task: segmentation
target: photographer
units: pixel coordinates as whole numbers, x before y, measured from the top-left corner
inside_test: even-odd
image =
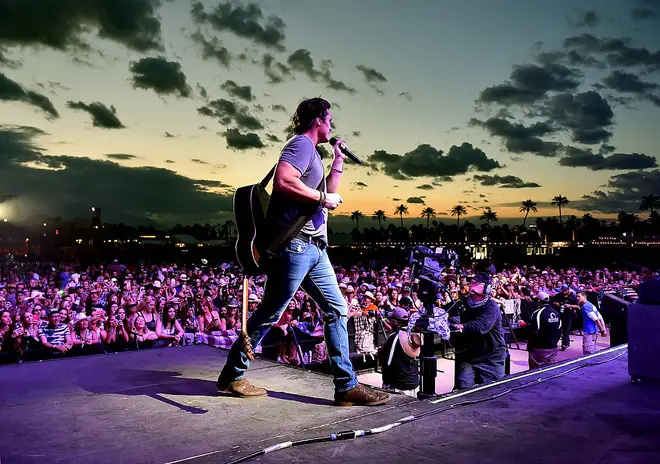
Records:
[[[421,337],[419,333],[408,333],[406,329],[408,318],[407,312],[401,308],[396,308],[387,315],[394,331],[388,338],[380,351],[379,360],[382,370],[382,388],[410,396],[416,397],[420,384],[418,360],[421,344]]]
[[[502,315],[499,307],[489,296],[492,284],[491,277],[486,273],[477,273],[469,283],[469,296],[463,300],[463,309],[460,314],[460,323],[454,325],[460,333],[456,340],[455,369],[455,389],[462,389],[470,388],[477,384],[490,382],[504,378],[505,372],[505,360],[507,356],[507,351],[502,328]]]
[[[571,342],[570,333],[573,320],[577,315],[577,311],[581,309],[577,303],[575,295],[570,289],[568,285],[565,284],[561,286],[561,291],[554,296],[552,300],[552,306],[559,311],[562,324],[562,345],[561,350],[564,351],[568,348]]]

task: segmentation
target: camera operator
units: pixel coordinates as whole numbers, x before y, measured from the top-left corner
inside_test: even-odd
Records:
[[[417,358],[420,354],[421,340],[420,334],[412,332],[409,334],[406,329],[409,314],[402,308],[396,308],[387,314],[393,333],[387,339],[380,351],[379,360],[382,370],[382,388],[410,396],[416,397],[420,385],[419,370]]]
[[[577,311],[581,309],[577,303],[575,295],[570,289],[568,285],[565,284],[561,286],[561,291],[554,296],[552,300],[552,306],[559,311],[562,325],[562,345],[561,350],[564,351],[568,348],[571,342],[570,333],[573,319],[577,316]]]
[[[549,296],[546,292],[540,291],[537,296],[539,304],[539,308],[532,313],[531,320],[531,332],[529,336],[527,347],[529,354],[529,367],[530,369],[554,363],[558,353],[558,344],[562,334],[562,324],[559,313],[554,307],[549,304],[550,300]]]
[[[460,314],[460,323],[453,326],[461,333],[456,339],[455,370],[455,389],[462,389],[470,388],[477,384],[490,382],[501,379],[505,376],[505,360],[507,356],[507,351],[502,326],[502,316],[500,308],[489,296],[493,281],[488,273],[477,273],[470,282],[468,297],[462,301],[463,308]]]

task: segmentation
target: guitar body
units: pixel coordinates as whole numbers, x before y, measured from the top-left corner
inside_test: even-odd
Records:
[[[264,228],[269,199],[269,195],[263,186],[258,184],[238,188],[233,195],[233,205],[234,217],[237,229],[237,239],[235,247],[236,259],[246,275],[254,276],[266,273],[260,265],[260,252],[258,246],[260,235],[264,232]]]

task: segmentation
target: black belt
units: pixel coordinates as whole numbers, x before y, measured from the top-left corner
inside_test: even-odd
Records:
[[[310,236],[301,232],[294,237],[295,238],[301,240],[305,242],[313,244],[319,248],[324,249],[327,245],[322,239],[315,237]]]

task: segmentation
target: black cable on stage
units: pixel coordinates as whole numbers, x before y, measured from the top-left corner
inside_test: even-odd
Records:
[[[268,447],[256,452],[228,462],[225,464],[238,464],[269,453],[292,447],[324,442],[348,440],[380,433],[387,431],[407,423],[413,422],[429,416],[441,413],[458,407],[476,404],[492,400],[503,396],[512,392],[548,381],[585,368],[600,365],[614,360],[626,354],[628,350],[627,349],[615,356],[602,361],[580,365],[546,378],[539,377],[538,379],[518,386],[507,389],[493,395],[478,399],[464,401],[446,406],[433,409],[419,414],[415,416],[408,416],[386,425],[365,430],[350,430],[334,433],[328,435],[293,441],[284,442]]]

